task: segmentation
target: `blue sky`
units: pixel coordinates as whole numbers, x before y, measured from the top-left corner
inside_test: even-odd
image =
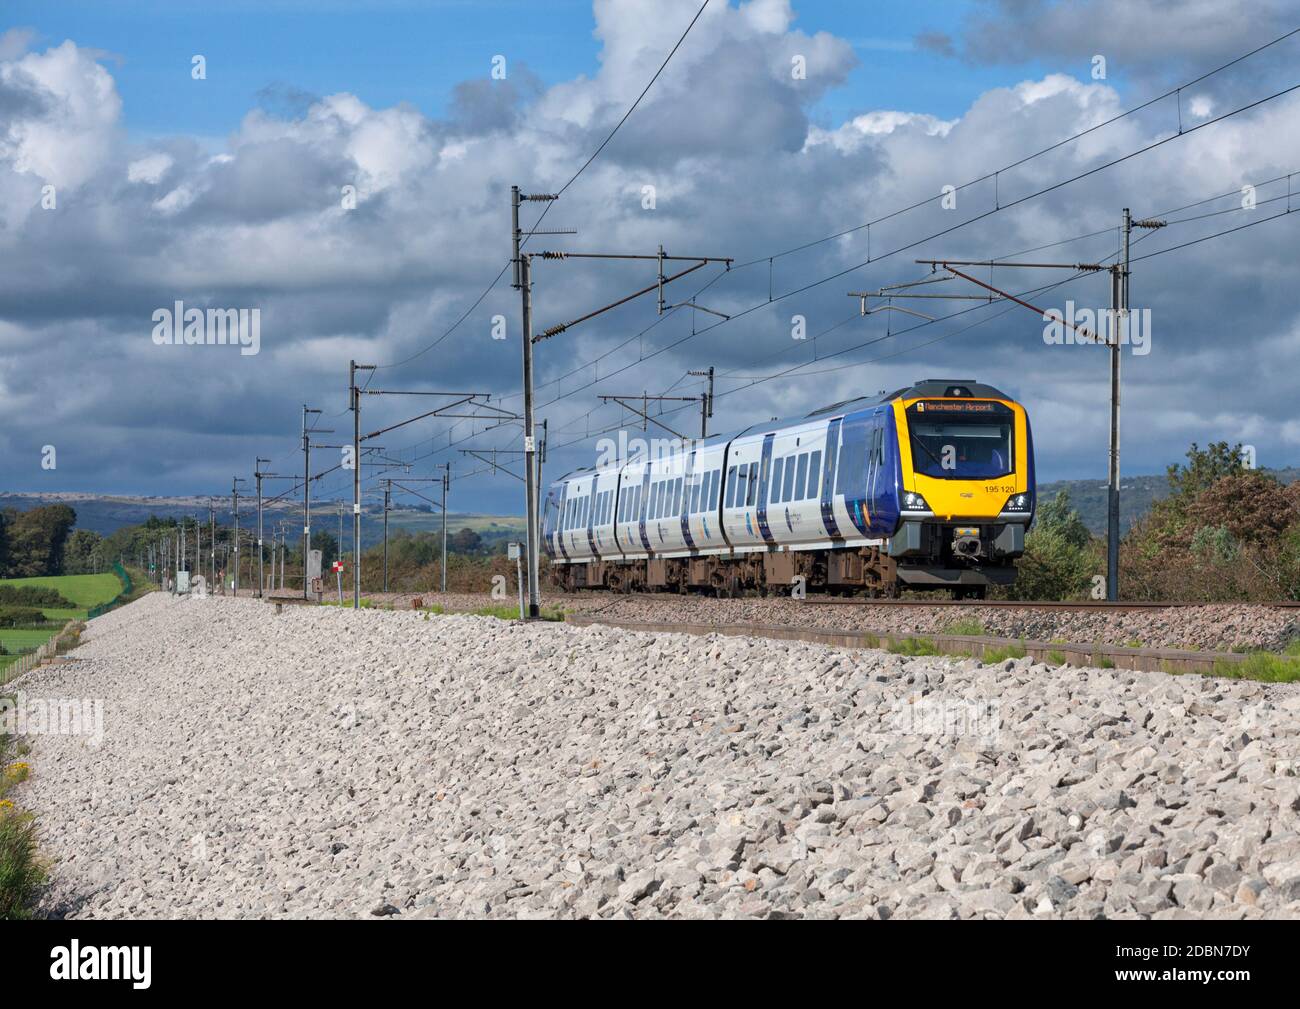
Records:
[[[497,52],[524,63],[547,84],[597,72],[599,48],[590,0],[428,0],[424,2],[330,2],[150,0],[99,3],[94,0],[8,0],[5,26],[34,27],[37,47],[71,38],[82,46],[103,49],[125,104],[125,126],[141,135],[191,134],[219,138],[236,129],[251,106],[271,100],[266,90],[319,96],[348,91],[375,108],[409,101],[431,118],[444,115],[454,85],[480,75]],[[912,39],[922,31],[950,28],[977,4],[953,0],[941,4],[867,3],[862,0],[800,0],[794,26],[806,32],[830,31],[851,44],[860,61],[845,84],[819,101],[813,114],[826,123],[874,108],[905,108],[949,119],[965,110],[973,97],[993,87],[1040,75],[1045,69],[1037,60],[993,67],[953,61],[917,48]],[[176,85],[194,53],[204,54],[210,67],[207,87],[200,90]],[[1064,68],[1081,74],[1087,65]]]

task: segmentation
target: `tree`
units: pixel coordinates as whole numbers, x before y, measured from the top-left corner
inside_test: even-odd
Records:
[[[97,533],[89,530],[79,529],[72,532],[63,548],[62,569],[64,573],[71,574],[91,573],[103,569],[111,563],[102,553],[103,538]],[[96,557],[99,552],[98,563]]]
[[[1167,467],[1167,477],[1172,495],[1184,502],[1188,501],[1209,488],[1222,477],[1238,475],[1247,471],[1242,456],[1242,445],[1238,443],[1230,447],[1227,441],[1212,443],[1203,450],[1194,442],[1186,454],[1187,465],[1175,464]]]
[[[1038,507],[1032,529],[1026,536],[1025,551],[1017,563],[1017,578],[1009,592],[1012,598],[1028,600],[1064,600],[1086,596],[1097,565],[1091,536],[1077,511],[1070,507],[1068,493],[1062,489],[1054,499]]]
[[[321,551],[322,563],[322,572],[327,572],[331,564],[339,557],[337,537],[327,531],[313,531],[311,538],[311,549]]]
[[[482,546],[482,539],[479,534],[469,527],[465,527],[448,536],[448,551],[460,554],[468,554],[476,552]]]
[[[1037,509],[1034,528],[1041,531],[1052,530],[1067,543],[1079,549],[1088,546],[1092,536],[1077,511],[1071,508],[1068,492],[1061,489],[1052,501],[1048,502]]]
[[[0,574],[6,577],[31,577],[60,575],[64,544],[76,520],[75,510],[63,504],[54,504],[31,509],[25,512],[10,512],[12,522],[7,522],[7,558],[5,568]]]

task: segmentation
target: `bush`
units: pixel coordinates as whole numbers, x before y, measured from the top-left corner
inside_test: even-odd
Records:
[[[13,628],[32,625],[43,625],[49,623],[40,609],[25,607],[0,607],[0,627]]]
[[[1017,577],[1008,592],[1010,598],[1024,600],[1057,600],[1061,601],[1085,598],[1091,586],[1092,576],[1098,572],[1098,561],[1092,547],[1076,545],[1068,538],[1068,534],[1050,526],[1032,530],[1026,538],[1025,552],[1017,563]]]
[[[27,585],[0,584],[0,607],[24,606],[30,607],[66,609],[77,609],[76,604],[62,596],[56,589],[50,587]]]
[[[1263,601],[1300,598],[1300,486],[1284,486],[1268,473],[1243,470],[1223,443],[1206,450],[1191,449],[1188,466],[1170,468],[1170,496],[1158,502],[1144,518],[1132,528],[1121,546],[1121,576],[1125,598],[1153,600],[1175,599],[1198,602]]]
[[[45,873],[38,859],[36,830],[34,821],[30,814],[19,812],[8,799],[0,799],[0,920],[10,920],[27,918],[45,880]]]
[[[892,653],[907,656],[927,656],[940,655],[940,651],[932,640],[927,638],[910,637],[895,641],[888,646],[888,651]]]
[[[1024,647],[1018,644],[1013,644],[998,648],[987,650],[980,659],[985,665],[995,665],[1010,659],[1017,659],[1024,658],[1027,653]]]
[[[27,918],[46,877],[37,855],[36,832],[32,817],[17,808],[7,794],[14,786],[27,778],[29,770],[25,763],[9,763],[14,751],[12,737],[0,733],[0,920]]]

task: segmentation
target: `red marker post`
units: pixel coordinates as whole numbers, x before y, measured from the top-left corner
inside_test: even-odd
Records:
[[[332,565],[332,569],[336,574],[338,586],[338,594],[340,606],[343,604],[342,576],[345,567],[341,561],[336,560]]]

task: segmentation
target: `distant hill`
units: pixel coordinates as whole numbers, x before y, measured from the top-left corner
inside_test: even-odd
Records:
[[[75,493],[0,493],[0,507],[25,511],[45,504],[64,503],[77,511],[76,527],[107,535],[122,527],[144,523],[152,516],[160,518],[199,518],[208,522],[210,499],[216,506],[216,521],[223,526],[231,524],[231,497],[161,497]],[[467,526],[486,538],[522,535],[524,528],[522,517],[450,512],[448,516],[449,535]],[[392,508],[389,513],[389,536],[401,531],[441,531],[441,516],[432,506]],[[264,508],[263,527],[267,541],[281,521],[288,527],[290,540],[301,533],[302,522],[301,499],[279,501]],[[382,541],[382,505],[369,502],[364,506],[362,528],[363,549]],[[338,534],[338,501],[313,501],[312,529]],[[240,529],[256,526],[256,498],[240,497]],[[344,503],[345,538],[350,536],[350,500]]]
[[[1039,484],[1037,490],[1039,503],[1054,497],[1059,490],[1067,491],[1073,508],[1077,510],[1088,529],[1098,535],[1105,534],[1107,522],[1107,486],[1104,480],[1067,480]],[[1163,474],[1126,477],[1121,478],[1120,513],[1121,529],[1125,531],[1149,510],[1154,502],[1166,496],[1169,492],[1167,477]],[[1300,477],[1300,468],[1287,468],[1278,470],[1265,470],[1287,485]]]

